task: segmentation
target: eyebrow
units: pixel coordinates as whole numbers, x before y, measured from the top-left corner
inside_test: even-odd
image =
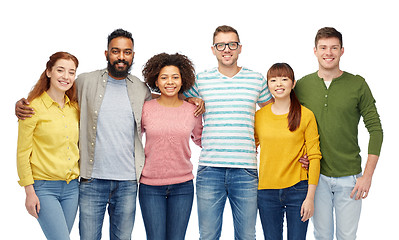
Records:
[[[340,47],[340,45],[339,44],[335,45],[328,45],[322,44],[324,45],[318,45],[318,47],[329,47],[327,46],[336,47]]]
[[[180,74],[176,73],[170,74],[173,76],[178,75],[176,76],[180,76]],[[165,75],[168,76],[169,76],[169,74],[163,73],[159,75],[161,76]]]
[[[61,66],[56,66],[56,69],[64,69],[65,71],[65,67]],[[76,69],[74,68],[70,68],[72,69],[68,69],[71,70],[76,71]]]
[[[117,47],[114,47],[109,50],[121,50],[126,51],[124,50],[129,50],[133,51],[133,48],[131,48],[121,49]]]

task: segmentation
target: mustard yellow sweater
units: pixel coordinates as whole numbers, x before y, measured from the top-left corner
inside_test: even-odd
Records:
[[[319,145],[319,136],[317,128],[317,124],[313,113],[307,108],[302,106],[301,122],[299,127],[292,133],[288,128],[288,114],[280,115],[274,115],[271,110],[272,103],[255,112],[255,137],[256,145],[260,147],[259,183],[257,189],[281,189],[290,187],[303,180],[308,180],[309,184],[317,185],[320,171],[320,163],[321,155]],[[310,162],[309,171],[303,169],[298,161],[306,153]]]

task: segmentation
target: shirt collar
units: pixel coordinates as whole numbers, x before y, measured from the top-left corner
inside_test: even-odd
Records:
[[[103,71],[102,75],[103,77],[105,73],[107,76],[108,78],[108,76],[112,78],[109,74],[108,69],[107,68],[103,69]],[[130,72],[127,77],[124,79],[128,80],[133,83],[133,81],[131,77],[131,76]]]
[[[58,103],[57,103],[50,97],[46,91],[44,92],[43,93],[40,98],[41,98],[43,102],[46,107],[46,108],[50,108],[52,104],[54,104],[58,105]],[[70,104],[70,100],[67,95],[64,95],[65,103],[65,105]]]

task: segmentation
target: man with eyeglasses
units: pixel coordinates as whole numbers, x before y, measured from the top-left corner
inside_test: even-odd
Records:
[[[204,126],[202,140],[202,149],[200,157],[196,183],[196,188],[200,235],[200,239],[219,239],[221,234],[223,213],[227,197],[231,205],[234,222],[234,231],[235,239],[255,239],[255,229],[257,210],[257,188],[258,184],[257,171],[257,162],[254,135],[254,117],[257,102],[261,107],[267,104],[271,98],[265,78],[259,73],[250,70],[244,67],[238,67],[237,63],[238,57],[241,52],[241,45],[237,31],[229,26],[218,26],[214,33],[212,50],[218,61],[218,67],[198,74],[195,86],[185,93],[185,97],[199,97],[205,101],[206,109],[204,116]]]

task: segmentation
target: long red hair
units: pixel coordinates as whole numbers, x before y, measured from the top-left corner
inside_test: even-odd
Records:
[[[73,55],[69,53],[65,52],[57,52],[50,56],[50,57],[46,65],[46,69],[44,71],[41,75],[39,79],[28,95],[28,101],[31,101],[36,98],[40,96],[43,92],[48,90],[50,86],[50,77],[49,79],[46,73],[47,71],[51,71],[56,62],[60,59],[71,60],[75,63],[76,68],[78,67],[79,63],[78,59]],[[76,89],[75,82],[70,89],[64,93],[67,95],[71,102],[76,103],[77,103]]]
[[[294,131],[299,127],[301,119],[301,105],[293,89],[290,93],[290,98],[291,102],[289,111],[288,116],[288,124],[289,130],[293,132]],[[295,79],[293,70],[288,63],[276,63],[268,70],[267,74],[267,78],[268,80],[273,77],[287,77],[292,80],[293,84],[294,84]]]

